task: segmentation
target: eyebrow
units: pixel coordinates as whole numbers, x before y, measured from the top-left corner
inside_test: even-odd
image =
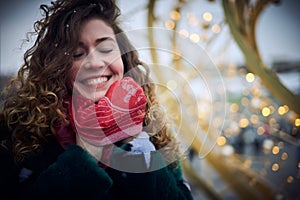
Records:
[[[94,45],[96,46],[105,41],[111,41],[115,42],[115,40],[113,38],[109,37],[102,37],[104,38],[99,38],[95,40]],[[80,46],[85,47],[86,45],[82,42],[80,40],[79,45]]]
[[[95,44],[95,46],[99,45],[101,42],[106,41],[115,41],[110,37],[104,37],[102,38],[96,39]]]

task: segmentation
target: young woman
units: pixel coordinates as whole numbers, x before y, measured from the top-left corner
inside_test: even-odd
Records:
[[[181,174],[177,144],[164,121],[164,113],[159,110],[154,90],[154,84],[151,83],[147,66],[139,60],[137,53],[118,24],[119,10],[112,0],[58,0],[50,6],[42,5],[41,8],[44,12],[44,18],[36,22],[34,27],[37,35],[34,45],[24,54],[24,64],[20,69],[17,76],[6,88],[6,97],[1,110],[0,183],[1,196],[10,199],[75,199],[79,198],[94,199],[192,199],[191,193]]]

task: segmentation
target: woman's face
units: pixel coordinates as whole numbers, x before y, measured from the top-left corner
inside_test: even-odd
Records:
[[[80,28],[80,35],[78,47],[73,56],[74,60],[69,76],[71,87],[75,93],[78,93],[83,96],[92,100],[97,101],[104,96],[106,92],[112,83],[123,78],[124,68],[119,48],[112,28],[106,24],[102,19],[90,19],[83,23]]]

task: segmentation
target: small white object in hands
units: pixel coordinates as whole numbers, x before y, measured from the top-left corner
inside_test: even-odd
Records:
[[[138,134],[138,136],[128,143],[132,145],[131,150],[129,153],[135,154],[139,154],[143,153],[144,155],[145,161],[148,169],[150,166],[151,152],[156,150],[154,145],[153,144],[149,139],[149,135],[146,132],[142,131],[142,132]]]

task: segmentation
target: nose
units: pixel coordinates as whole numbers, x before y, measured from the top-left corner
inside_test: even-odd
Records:
[[[84,63],[84,67],[87,69],[99,69],[105,67],[105,62],[103,58],[102,59],[100,55],[99,55],[94,51],[92,52],[90,52],[86,58],[86,62]]]

